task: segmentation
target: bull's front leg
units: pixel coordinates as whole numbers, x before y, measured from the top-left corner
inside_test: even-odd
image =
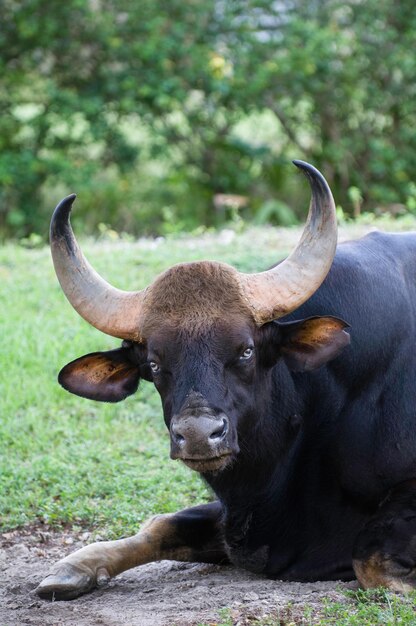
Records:
[[[150,562],[164,559],[191,562],[226,563],[228,560],[223,547],[222,508],[218,501],[208,504],[190,508],[177,513],[157,516],[148,521],[139,533],[131,537],[119,540],[93,543],[75,552],[57,563],[51,572],[36,589],[37,594],[43,598],[61,600],[73,599],[94,589],[125,570]]]

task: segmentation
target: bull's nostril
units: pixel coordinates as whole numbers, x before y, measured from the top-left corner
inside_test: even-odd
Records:
[[[225,419],[223,417],[222,423],[210,434],[209,439],[211,440],[220,439],[224,437],[227,431],[227,423]]]
[[[174,442],[179,446],[183,446],[185,442],[185,436],[181,434],[180,430],[176,424],[172,423],[171,428],[171,435]]]

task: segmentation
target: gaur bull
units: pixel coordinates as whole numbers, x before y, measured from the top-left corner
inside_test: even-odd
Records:
[[[245,275],[227,264],[208,261],[173,265],[143,291],[123,292],[105,282],[86,261],[74,237],[69,218],[75,194],[58,204],[51,222],[51,247],[56,273],[66,297],[79,314],[100,331],[123,340],[121,348],[87,355],[69,363],[59,374],[59,383],[68,391],[93,400],[116,402],[135,392],[141,379],[153,382],[161,397],[165,422],[170,434],[171,455],[202,475],[216,496],[214,502],[151,519],[135,537],[91,544],[59,561],[36,591],[42,598],[73,599],[130,567],[161,559],[233,564],[276,579],[304,581],[350,579],[356,576],[363,587],[383,585],[394,590],[409,590],[416,582],[416,235],[372,233],[358,241],[338,244],[334,200],[325,179],[312,165],[296,161],[310,182],[312,198],[307,222],[299,244],[286,260],[267,271]]]

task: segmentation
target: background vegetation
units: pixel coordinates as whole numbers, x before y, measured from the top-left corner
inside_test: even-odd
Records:
[[[163,233],[219,224],[240,214],[243,218],[287,224],[295,222],[306,210],[308,192],[294,182],[288,163],[292,157],[308,159],[323,170],[346,214],[357,214],[361,211],[416,211],[416,105],[416,14],[413,0],[297,0],[140,0],[70,0],[52,5],[46,0],[2,0],[0,34],[0,232],[2,237],[45,237],[51,209],[64,193],[76,191],[80,194],[79,223],[89,233],[103,223],[130,233]],[[224,202],[218,194],[242,196]]]

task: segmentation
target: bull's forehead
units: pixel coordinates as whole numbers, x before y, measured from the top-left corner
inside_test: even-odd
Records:
[[[239,273],[232,267],[222,263],[209,261],[202,261],[175,265],[159,276],[147,289],[140,326],[144,338],[148,337],[156,330],[168,324],[177,326],[190,332],[198,332],[213,325],[219,320],[241,319],[252,320],[252,316],[239,281]]]

